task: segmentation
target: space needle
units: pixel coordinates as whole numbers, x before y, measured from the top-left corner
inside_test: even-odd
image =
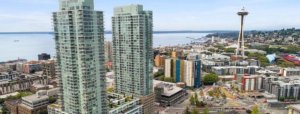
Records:
[[[240,31],[238,39],[238,46],[236,50],[236,57],[239,58],[245,59],[245,55],[244,50],[245,46],[244,48],[244,32],[243,28],[244,24],[244,17],[248,15],[249,13],[245,10],[244,6],[237,14],[241,17],[241,22]]]

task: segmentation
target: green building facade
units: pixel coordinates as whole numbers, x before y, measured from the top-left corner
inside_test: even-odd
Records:
[[[103,16],[103,12],[99,11],[94,11],[94,0],[60,0],[60,6],[58,12],[53,13],[53,17],[55,37],[57,56],[57,75],[59,78],[60,95],[59,93],[59,103],[63,112],[71,114],[104,114],[108,113],[106,98],[104,55],[104,37]]]
[[[152,72],[153,68],[153,64],[152,57],[153,59],[152,42],[152,35],[153,31],[152,22],[152,11],[143,11],[143,6],[139,5],[130,5],[128,6],[118,7],[114,9],[114,15],[112,19],[113,45],[113,63],[115,74],[116,88],[116,92],[119,93],[137,96],[146,96],[152,93],[153,89],[152,85],[153,81],[153,74]]]

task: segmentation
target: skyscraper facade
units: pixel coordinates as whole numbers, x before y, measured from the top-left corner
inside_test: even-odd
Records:
[[[57,63],[60,92],[59,101],[61,109],[63,112],[71,114],[106,114],[107,112],[105,79],[104,56],[104,38],[103,17],[103,13],[100,11],[94,11],[94,0],[60,0],[60,7],[58,12],[53,13],[53,17],[55,37],[57,56]]]
[[[108,62],[112,62],[112,43],[109,41],[105,41],[104,46],[105,44],[105,62],[107,63]]]
[[[195,70],[194,75],[194,87],[197,88],[201,87],[201,60],[195,60],[194,63],[195,67],[194,65]]]
[[[144,11],[142,5],[128,5],[130,6],[116,7],[114,10],[114,15],[112,18],[113,45],[113,65],[115,73],[116,88],[116,92],[119,93],[136,96],[142,97],[142,102],[144,106],[144,114],[153,113],[153,106],[154,98],[150,97],[153,96],[153,75],[152,71],[153,69],[153,65],[152,36],[153,31],[152,18],[152,11]]]

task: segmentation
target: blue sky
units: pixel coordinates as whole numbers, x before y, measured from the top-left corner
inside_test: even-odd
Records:
[[[142,4],[146,10],[152,10],[154,15],[154,30],[238,30],[239,26],[239,18],[236,14],[244,5],[250,13],[246,18],[246,24],[245,26],[247,30],[269,30],[294,27],[300,28],[300,0],[95,0],[95,9],[98,10],[104,11],[105,19],[105,30],[111,30],[111,17],[113,14],[113,7],[131,4]],[[52,25],[51,16],[53,11],[58,11],[58,0],[2,0],[0,7],[0,32],[9,32],[13,31],[16,32],[39,31],[52,31]]]

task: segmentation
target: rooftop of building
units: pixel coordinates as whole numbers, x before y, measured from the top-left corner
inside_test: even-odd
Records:
[[[292,85],[299,86],[300,84],[300,77],[291,77],[287,78],[283,77],[278,77],[280,78],[276,81],[271,82],[280,86],[280,87],[285,86],[294,86]]]
[[[21,100],[19,99],[17,100],[10,100],[4,101],[7,103],[11,105],[17,105],[21,103]]]
[[[155,88],[156,87],[163,88],[164,89],[164,93],[162,93],[162,95],[167,96],[171,96],[181,91],[182,90],[183,90],[182,88],[178,87],[177,87],[175,83],[166,82],[157,80],[153,80],[153,84]]]
[[[286,68],[283,70],[288,71],[300,71],[300,68],[298,67],[296,68]]]
[[[55,108],[59,109],[60,108],[63,106],[59,104],[51,104],[49,105],[48,106],[48,107]]]
[[[225,55],[216,53],[211,53],[213,54],[201,54],[200,58],[203,59],[210,59],[211,61],[211,59],[224,60],[222,59],[229,60],[230,58],[230,57]]]
[[[143,12],[144,12],[143,9],[143,5],[135,4],[130,4],[132,5],[119,6],[114,8],[114,15],[117,16],[127,14],[135,15],[140,13]]]
[[[6,98],[10,96],[14,96],[18,94],[19,94],[19,92],[16,92],[7,94],[3,95],[0,95],[1,100],[2,98]]]
[[[256,71],[257,73],[262,74],[276,74],[276,72],[269,70],[265,69],[261,69],[261,70]]]
[[[49,95],[48,97],[45,93],[36,92],[38,93],[29,96],[23,97],[22,96],[22,100],[32,103],[40,101],[48,100],[49,99]]]
[[[220,69],[231,68],[259,68],[259,66],[213,66],[212,68],[216,69]]]
[[[300,104],[295,104],[293,105],[289,105],[288,108],[295,110],[299,112],[300,112]]]
[[[125,96],[121,94],[110,92],[108,94],[109,106],[113,106],[109,108],[112,110],[114,110],[114,109],[122,107],[126,105],[131,104],[135,102],[139,102],[140,99],[136,97],[132,96],[126,96],[125,94]]]

